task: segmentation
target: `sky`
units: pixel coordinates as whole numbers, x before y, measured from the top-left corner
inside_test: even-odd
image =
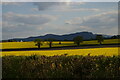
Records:
[[[119,2],[119,0],[0,0],[3,2],[29,2],[27,1],[31,2],[35,1],[33,2],[62,2],[60,1],[64,2],[62,1],[66,2],[64,1],[71,2],[69,1],[80,2]]]
[[[100,34],[114,35],[118,34],[118,3],[116,2],[6,2],[2,3],[2,21],[0,24],[2,24],[2,39],[21,38],[33,36],[38,36],[48,34],[57,34],[59,35],[73,33],[78,32],[87,31]]]

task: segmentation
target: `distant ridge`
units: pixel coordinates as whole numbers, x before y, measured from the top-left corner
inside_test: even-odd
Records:
[[[18,38],[8,39],[10,40],[23,41],[33,41],[33,40],[38,38],[43,39],[54,38],[56,40],[62,40],[60,41],[67,40],[73,40],[74,37],[78,36],[82,36],[84,40],[88,40],[95,39],[97,34],[93,34],[92,32],[83,31],[85,32],[78,32],[69,34],[59,35],[51,34],[47,34],[43,36],[39,36],[24,38]],[[102,35],[107,38],[108,37],[112,37],[108,35]]]

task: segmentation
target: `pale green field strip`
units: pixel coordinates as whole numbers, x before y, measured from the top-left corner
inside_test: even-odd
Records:
[[[23,56],[38,55],[43,55],[48,56],[61,55],[65,54],[72,55],[81,55],[85,56],[89,54],[92,56],[104,55],[105,56],[111,56],[120,54],[120,51],[119,53],[118,48],[120,48],[120,47],[112,47],[108,48],[93,48],[89,49],[91,48],[87,49],[75,49],[61,50],[43,50],[39,51],[41,50],[33,51],[10,51],[6,52],[8,51],[2,52],[2,55],[0,56],[8,56],[12,55],[17,56]]]
[[[5,43],[0,43],[1,46],[2,44],[2,47],[0,49],[12,49],[15,48],[13,49],[18,48],[37,48],[37,45],[36,47],[34,42],[3,42]],[[70,41],[62,41],[60,45],[59,42],[55,41],[55,43],[54,41],[52,46],[54,47],[63,46],[74,46],[75,45],[74,42]],[[107,40],[104,40],[103,44],[111,44],[120,43],[120,38],[119,40],[117,39],[111,39]],[[82,41],[84,42],[80,44],[82,45],[95,44],[100,44],[96,41],[98,40],[93,40],[91,41]],[[42,48],[49,47],[47,43],[45,41],[41,47]]]

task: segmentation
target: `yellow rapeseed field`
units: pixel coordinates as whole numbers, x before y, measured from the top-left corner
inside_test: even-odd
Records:
[[[0,49],[9,49],[22,48],[37,48],[37,45],[36,47],[34,42],[2,42],[4,43],[0,43],[1,46],[2,44],[2,47]],[[53,47],[62,46],[66,46],[75,45],[74,42],[73,42],[67,41],[69,42],[60,42],[63,44],[59,44],[59,42],[53,42]],[[41,47],[42,48],[49,47],[49,46],[45,41]]]
[[[85,56],[89,54],[92,56],[104,55],[105,56],[111,56],[120,54],[120,52],[118,52],[118,48],[120,47],[112,47],[108,48],[97,48],[83,49],[75,49],[61,50],[46,50],[32,51],[10,51],[2,52],[2,56],[7,56],[11,55],[18,56],[23,56],[38,55],[43,55],[48,56],[61,55],[65,54],[72,55],[81,55]]]
[[[20,48],[37,48],[37,45],[36,47],[34,42],[2,42],[4,43],[0,43],[0,45],[2,45],[2,47],[0,47],[0,49],[7,49]],[[70,46],[75,45],[74,42],[70,41],[61,41],[61,44],[58,43],[60,42],[54,41],[53,43],[53,47],[62,46]],[[119,42],[120,38],[119,40],[117,39],[107,39],[109,40],[104,40],[103,44],[109,44],[116,43],[120,43],[120,40]],[[93,40],[91,41],[82,41],[84,42],[80,44],[82,45],[91,44],[100,44],[96,41],[98,40]],[[47,43],[45,41],[42,46],[41,47],[41,48],[48,47],[49,47]]]

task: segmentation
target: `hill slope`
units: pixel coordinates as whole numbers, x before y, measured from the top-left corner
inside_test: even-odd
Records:
[[[97,34],[93,34],[92,32],[78,32],[76,33],[69,34],[61,35],[49,34],[42,36],[31,37],[25,38],[17,38],[11,39],[9,40],[13,40],[22,41],[20,40],[25,41],[33,41],[33,40],[38,38],[43,39],[54,38],[56,40],[73,40],[74,37],[78,36],[82,36],[84,40],[86,40],[95,39],[95,38]],[[108,36],[107,35],[107,37],[108,37]]]

